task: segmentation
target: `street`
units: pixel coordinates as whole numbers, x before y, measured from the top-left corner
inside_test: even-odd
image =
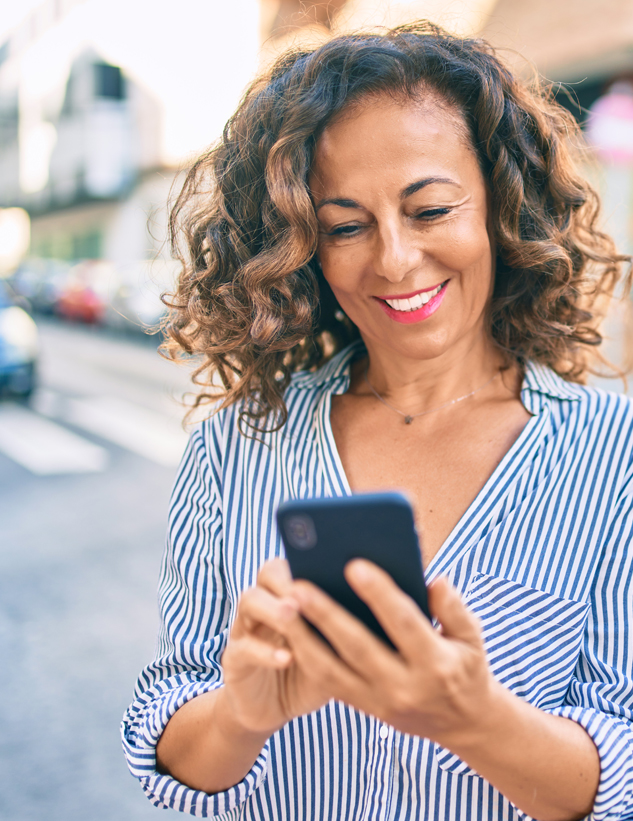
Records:
[[[174,398],[188,388],[188,372],[159,358],[153,340],[117,338],[97,329],[48,322],[40,323],[42,357],[39,388],[29,408],[6,401],[0,403],[0,646],[3,660],[0,708],[0,817],[5,821],[136,821],[173,816],[152,807],[126,768],[119,740],[119,720],[129,701],[138,671],[152,657],[157,626],[156,582],[163,545],[169,492],[186,438],[178,422],[182,412]]]

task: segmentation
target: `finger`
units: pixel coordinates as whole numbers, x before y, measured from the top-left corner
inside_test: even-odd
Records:
[[[302,614],[325,636],[341,659],[358,675],[365,681],[375,681],[384,677],[385,673],[393,673],[394,668],[402,664],[398,654],[391,649],[359,620],[336,602],[317,586],[303,580],[295,583],[294,594],[299,602]]]
[[[279,598],[261,587],[255,587],[247,590],[243,593],[239,602],[237,619],[233,628],[232,634],[236,639],[247,633],[253,633],[262,625],[282,635],[288,623],[294,619],[300,620],[299,610],[295,599],[290,597]]]
[[[293,580],[288,562],[284,559],[276,558],[265,563],[259,571],[257,579],[257,584],[262,587],[279,596],[283,596],[287,595],[291,592]]]
[[[312,628],[305,620],[300,619],[290,624],[285,637],[291,650],[294,662],[303,673],[313,681],[317,687],[335,698],[345,702],[361,710],[370,711],[371,688],[365,680],[346,664],[333,650]]]
[[[290,665],[293,659],[292,652],[287,648],[281,648],[271,644],[261,638],[247,634],[236,640],[229,642],[221,660],[225,673],[225,680],[233,680],[253,667],[263,667],[269,669],[284,669]]]
[[[389,574],[376,565],[366,560],[356,559],[346,564],[345,573],[347,581],[357,594],[370,608],[391,640],[405,658],[409,659],[418,658],[425,647],[437,640],[436,634],[431,624],[411,597],[402,591]]]
[[[480,623],[476,616],[468,610],[457,590],[450,583],[446,577],[439,577],[428,586],[429,605],[441,626],[442,635],[447,638],[459,639],[474,646],[480,647],[483,643]]]

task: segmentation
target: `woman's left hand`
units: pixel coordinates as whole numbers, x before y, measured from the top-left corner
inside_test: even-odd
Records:
[[[297,665],[326,693],[407,733],[435,741],[458,756],[526,814],[544,821],[585,818],[593,806],[600,776],[600,761],[593,741],[577,722],[549,714],[520,698],[495,680],[488,665],[479,621],[468,609],[446,579],[441,578],[429,585],[429,605],[441,628],[436,630],[413,602],[382,569],[364,560],[355,560],[346,567],[347,581],[371,609],[398,650],[389,647],[317,587],[305,581],[295,581],[289,594],[295,597],[304,616],[326,636],[336,653],[298,618],[285,636]]]
[[[398,651],[393,650],[317,587],[305,581],[295,581],[293,593],[305,618],[318,628],[336,650],[337,655],[311,631],[303,630],[287,637],[296,663],[322,680],[323,689],[352,706],[376,717],[404,732],[428,738],[452,749],[474,743],[483,717],[489,713],[497,685],[488,667],[479,621],[465,606],[456,590],[442,577],[429,586],[429,607],[441,626],[439,630],[434,628],[412,599],[399,588],[387,573],[368,561],[355,560],[346,567],[347,581],[374,613]]]

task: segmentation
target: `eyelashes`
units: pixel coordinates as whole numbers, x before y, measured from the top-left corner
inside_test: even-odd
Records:
[[[327,233],[327,236],[348,236],[353,235],[360,230],[365,226],[349,225],[340,226]]]
[[[418,219],[427,218],[425,219],[430,220],[438,216],[448,214],[452,209],[447,207],[441,207],[443,208],[428,209],[417,214],[416,217]]]
[[[355,236],[367,226],[362,224],[350,224],[337,227],[324,234],[329,237],[348,237]],[[414,215],[414,219],[421,222],[430,222],[439,217],[448,214],[452,209],[448,207],[439,207],[441,208],[426,209]]]

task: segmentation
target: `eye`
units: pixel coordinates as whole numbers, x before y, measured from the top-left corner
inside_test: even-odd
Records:
[[[450,213],[451,209],[447,207],[442,207],[440,208],[428,209],[418,213],[415,216],[416,219],[424,221],[431,221],[436,218],[443,215]]]
[[[354,225],[342,225],[344,226],[339,226],[333,229],[327,233],[327,236],[351,236],[361,230],[362,226]]]

